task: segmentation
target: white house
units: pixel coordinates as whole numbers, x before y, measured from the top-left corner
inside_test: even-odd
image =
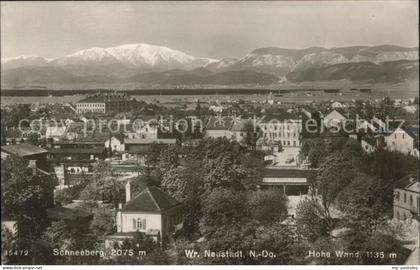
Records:
[[[408,218],[414,218],[419,220],[420,200],[420,184],[418,176],[409,175],[399,180],[394,190],[394,201],[393,206],[394,218],[400,220],[404,220]]]
[[[210,107],[209,105],[209,110],[217,113],[221,113],[224,109],[224,107],[220,105],[211,105]]]
[[[107,236],[105,245],[109,247],[116,241],[121,243],[123,240],[133,238],[134,234],[139,232],[151,237],[158,241],[162,240],[178,229],[182,228],[182,204],[158,188],[153,186],[148,186],[135,197],[131,200],[131,191],[130,182],[126,183],[126,203],[124,206],[120,205],[116,215],[117,234]]]
[[[344,121],[346,121],[347,118],[340,113],[336,110],[333,110],[323,118],[323,122],[325,127],[327,128],[338,127],[336,126],[341,126]]]
[[[223,117],[219,116],[217,117],[213,116],[209,118],[209,119],[206,126],[205,133],[206,137],[213,138],[220,138],[225,137],[229,139],[232,137],[231,127],[232,127],[233,122],[231,117]]]
[[[343,108],[346,106],[341,103],[337,101],[336,101],[332,103],[331,106],[333,109],[342,108]]]
[[[158,131],[159,125],[157,122],[153,121],[149,121],[145,122],[141,121],[134,121],[131,128],[129,131],[124,132],[124,135],[128,137],[126,138],[133,139],[157,139],[158,137]]]
[[[124,143],[123,139],[115,138],[117,137],[112,136],[110,139],[106,140],[104,144],[106,149],[107,149],[111,148],[113,152],[114,151],[121,152],[125,151]]]
[[[413,114],[417,111],[418,107],[414,105],[409,105],[401,107],[408,113]]]
[[[415,144],[415,139],[414,135],[401,128],[397,128],[396,130],[389,135],[384,137],[385,143],[386,143],[386,147],[388,151],[396,151],[405,154],[410,154],[410,153],[415,147],[414,142]]]
[[[64,124],[60,123],[55,124],[57,125],[47,125],[46,128],[45,134],[46,138],[60,138],[64,136],[66,132],[67,128]]]

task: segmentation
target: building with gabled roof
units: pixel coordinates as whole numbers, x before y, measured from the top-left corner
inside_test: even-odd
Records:
[[[384,137],[386,145],[386,149],[389,151],[394,151],[399,152],[405,154],[410,154],[410,152],[414,149],[415,149],[417,137],[414,133],[406,129],[398,127],[392,133],[387,136]]]
[[[419,221],[420,213],[420,183],[418,175],[408,175],[397,181],[396,186],[394,189],[394,199],[393,208],[394,218],[400,220],[404,220],[408,218],[413,218]]]
[[[339,112],[338,111],[334,109],[323,118],[323,122],[325,127],[327,128],[338,127],[336,126],[341,126],[343,122],[347,120],[347,118]]]
[[[87,97],[77,102],[76,109],[78,113],[96,113],[123,112],[127,112],[131,110],[135,106],[136,100],[130,97],[125,93],[120,93],[114,92],[116,93],[98,93]]]
[[[107,237],[108,247],[110,243],[117,241],[121,243],[124,240],[132,238],[135,234],[139,232],[151,237],[158,241],[161,241],[179,228],[182,228],[182,204],[159,188],[154,186],[148,186],[131,200],[131,190],[129,180],[126,185],[126,201],[125,205],[120,204],[116,217],[117,231],[116,235],[111,235]]]
[[[4,159],[11,155],[15,155],[23,158],[27,160],[35,160],[37,167],[43,169],[41,170],[50,171],[49,165],[47,160],[47,156],[49,152],[48,150],[39,147],[28,143],[20,143],[22,144],[5,145],[1,146],[1,159]]]
[[[221,138],[225,137],[229,139],[232,137],[231,126],[232,128],[233,122],[233,121],[231,117],[213,116],[211,116],[208,121],[205,130],[206,137],[213,138]]]
[[[1,151],[8,154],[12,154],[23,157],[29,157],[35,155],[44,154],[48,153],[48,151],[44,149],[29,143],[20,143],[22,144],[7,145],[1,146]]]

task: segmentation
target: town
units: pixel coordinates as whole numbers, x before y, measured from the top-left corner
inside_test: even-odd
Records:
[[[282,101],[282,96],[271,93],[256,101],[215,95],[204,101],[198,98],[191,102],[164,103],[157,101],[145,101],[124,91],[104,90],[85,96],[76,102],[16,104],[1,104],[2,220],[2,261],[8,264],[417,264],[419,257],[419,229],[420,210],[418,98],[394,99],[387,97],[375,99],[323,100],[307,102]],[[243,254],[267,252],[270,256],[189,256],[185,250],[198,255],[208,251]],[[336,254],[336,250],[352,254],[379,252],[397,255],[380,257],[370,256],[311,256],[311,254]],[[89,256],[58,256],[54,254],[84,251]]]

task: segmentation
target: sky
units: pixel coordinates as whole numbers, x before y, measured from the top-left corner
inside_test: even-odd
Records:
[[[261,2],[31,2],[1,2],[1,58],[23,55],[36,55],[53,58],[91,47],[110,47],[130,43],[146,43],[165,46],[199,57],[221,58],[230,57],[242,57],[254,49],[270,46],[299,49],[316,46],[331,47],[358,45],[372,45],[389,44],[413,47],[418,46],[418,9],[416,0],[378,1],[283,1]]]

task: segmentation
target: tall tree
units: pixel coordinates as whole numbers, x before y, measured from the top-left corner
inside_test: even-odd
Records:
[[[266,224],[270,224],[274,222],[282,221],[287,215],[287,197],[280,190],[274,189],[261,191],[251,192],[248,204],[250,209],[252,209],[250,214],[252,218]]]
[[[1,175],[2,201],[1,205],[2,213],[2,218],[6,217],[17,222],[17,233],[16,244],[19,249],[24,250],[31,250],[33,242],[37,240],[48,224],[46,209],[52,205],[52,195],[54,184],[49,177],[42,177],[37,175],[33,175],[33,170],[28,167],[28,162],[20,157],[11,155],[1,162]]]
[[[327,157],[320,167],[318,171],[317,182],[318,191],[322,198],[322,203],[326,211],[328,210],[341,190],[349,184],[355,175],[355,170],[349,158],[345,156],[339,152],[335,152]]]
[[[87,185],[81,193],[81,199],[89,201],[94,200],[102,200],[108,198],[112,201],[115,207],[118,207],[118,205],[123,199],[123,195],[124,187],[122,183],[117,178],[111,165],[108,161],[104,161],[100,160],[94,164],[93,173],[93,179]]]
[[[298,232],[310,241],[312,242],[320,237],[324,236],[328,236],[331,231],[334,227],[333,221],[328,211],[325,211],[324,207],[317,202],[314,198],[311,198],[300,201],[296,209],[296,223]]]

